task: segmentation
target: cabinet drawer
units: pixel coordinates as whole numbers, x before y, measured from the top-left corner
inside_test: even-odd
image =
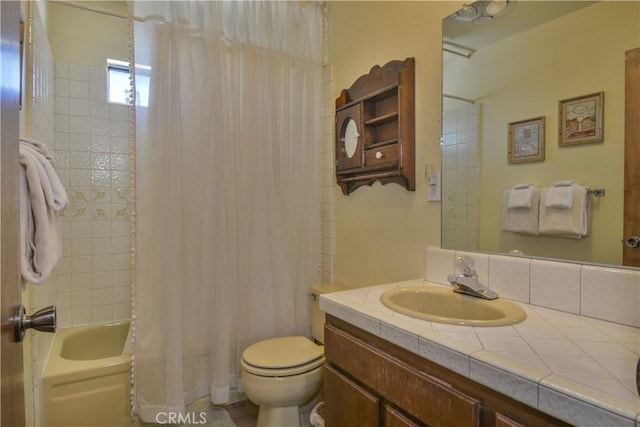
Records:
[[[366,150],[365,155],[365,165],[371,165],[394,162],[398,162],[400,156],[399,154],[400,148],[397,143],[390,145]]]
[[[455,390],[448,384],[398,360],[336,329],[328,324],[325,329],[325,349],[327,360],[355,377],[364,385],[373,390],[383,398],[430,426],[478,426],[480,406],[478,401]]]

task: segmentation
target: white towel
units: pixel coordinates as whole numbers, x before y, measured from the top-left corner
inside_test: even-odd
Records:
[[[574,181],[559,181],[554,183],[549,189],[545,198],[544,197],[546,207],[561,208],[565,208],[572,209],[577,185]]]
[[[48,205],[55,211],[59,211],[65,208],[68,204],[68,200],[66,192],[52,164],[53,160],[50,156],[46,148],[43,144],[36,141],[21,139],[20,144],[21,154],[27,155],[30,154],[39,162],[36,164],[40,178],[41,185]]]
[[[27,140],[20,142],[19,158],[21,166],[19,179],[20,213],[20,233],[21,269],[24,279],[35,284],[40,284],[46,280],[62,255],[62,247],[57,212],[65,207],[68,201],[65,191],[50,161],[50,157],[44,145],[35,141]]]
[[[533,192],[533,184],[518,184],[511,189],[508,202],[508,208],[531,208]]]
[[[540,221],[539,230],[541,234],[555,235],[561,237],[581,238],[589,234],[590,210],[590,197],[588,188],[580,186],[576,186],[572,208],[561,208],[541,206],[540,211]],[[540,197],[543,199],[548,196],[549,188],[543,188],[540,193]]]
[[[539,235],[538,229],[539,221],[538,215],[539,211],[540,190],[535,186],[531,186],[531,208],[508,208],[511,193],[513,189],[503,191],[502,206],[502,220],[501,227],[503,231]]]

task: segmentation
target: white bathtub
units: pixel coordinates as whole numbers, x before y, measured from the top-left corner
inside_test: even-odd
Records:
[[[57,331],[43,377],[43,404],[42,425],[48,427],[63,427],[80,426],[84,427],[103,426],[115,427],[132,425],[130,418],[130,372],[131,358],[130,354],[123,354],[130,322],[125,322],[65,328]]]

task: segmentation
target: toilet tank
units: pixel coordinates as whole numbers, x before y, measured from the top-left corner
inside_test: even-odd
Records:
[[[317,342],[323,344],[324,342],[324,333],[325,313],[320,309],[319,302],[319,296],[326,293],[341,291],[347,289],[346,287],[336,284],[317,284],[312,286],[311,287],[311,294],[313,295],[312,316],[312,338]]]

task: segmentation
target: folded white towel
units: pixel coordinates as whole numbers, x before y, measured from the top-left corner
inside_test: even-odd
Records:
[[[539,230],[541,234],[555,235],[559,237],[564,237],[581,238],[589,234],[590,211],[590,197],[588,188],[580,186],[576,186],[572,208],[562,208],[541,206],[540,211],[540,219]],[[549,188],[543,188],[540,193],[540,197],[543,199],[548,196]]]
[[[503,191],[502,206],[502,215],[501,228],[503,231],[539,235],[538,229],[539,221],[539,210],[540,190],[535,186],[531,186],[531,204],[529,208],[509,208],[509,201],[511,193],[513,189]]]
[[[47,146],[43,143],[39,141],[29,138],[21,137],[19,142],[28,144],[29,146],[37,151],[47,160],[51,163],[51,165],[55,166],[53,157],[49,154]]]
[[[508,202],[508,208],[531,208],[533,192],[533,184],[518,184],[511,189]]]
[[[68,200],[64,188],[50,162],[48,153],[43,143],[34,144],[30,141],[20,142],[19,158],[21,166],[19,179],[20,213],[20,234],[21,266],[22,276],[28,281],[35,284],[40,284],[46,280],[62,255],[62,247],[57,212],[67,206]]]
[[[549,189],[545,199],[544,197],[546,207],[562,208],[572,208],[574,200],[577,184],[573,181],[557,181]]]
[[[55,211],[59,211],[65,208],[68,204],[68,200],[66,192],[52,164],[46,147],[43,144],[41,148],[37,147],[30,141],[20,140],[20,149],[22,154],[26,155],[30,154],[38,161],[34,165],[37,169],[40,176],[41,185],[48,205]]]

